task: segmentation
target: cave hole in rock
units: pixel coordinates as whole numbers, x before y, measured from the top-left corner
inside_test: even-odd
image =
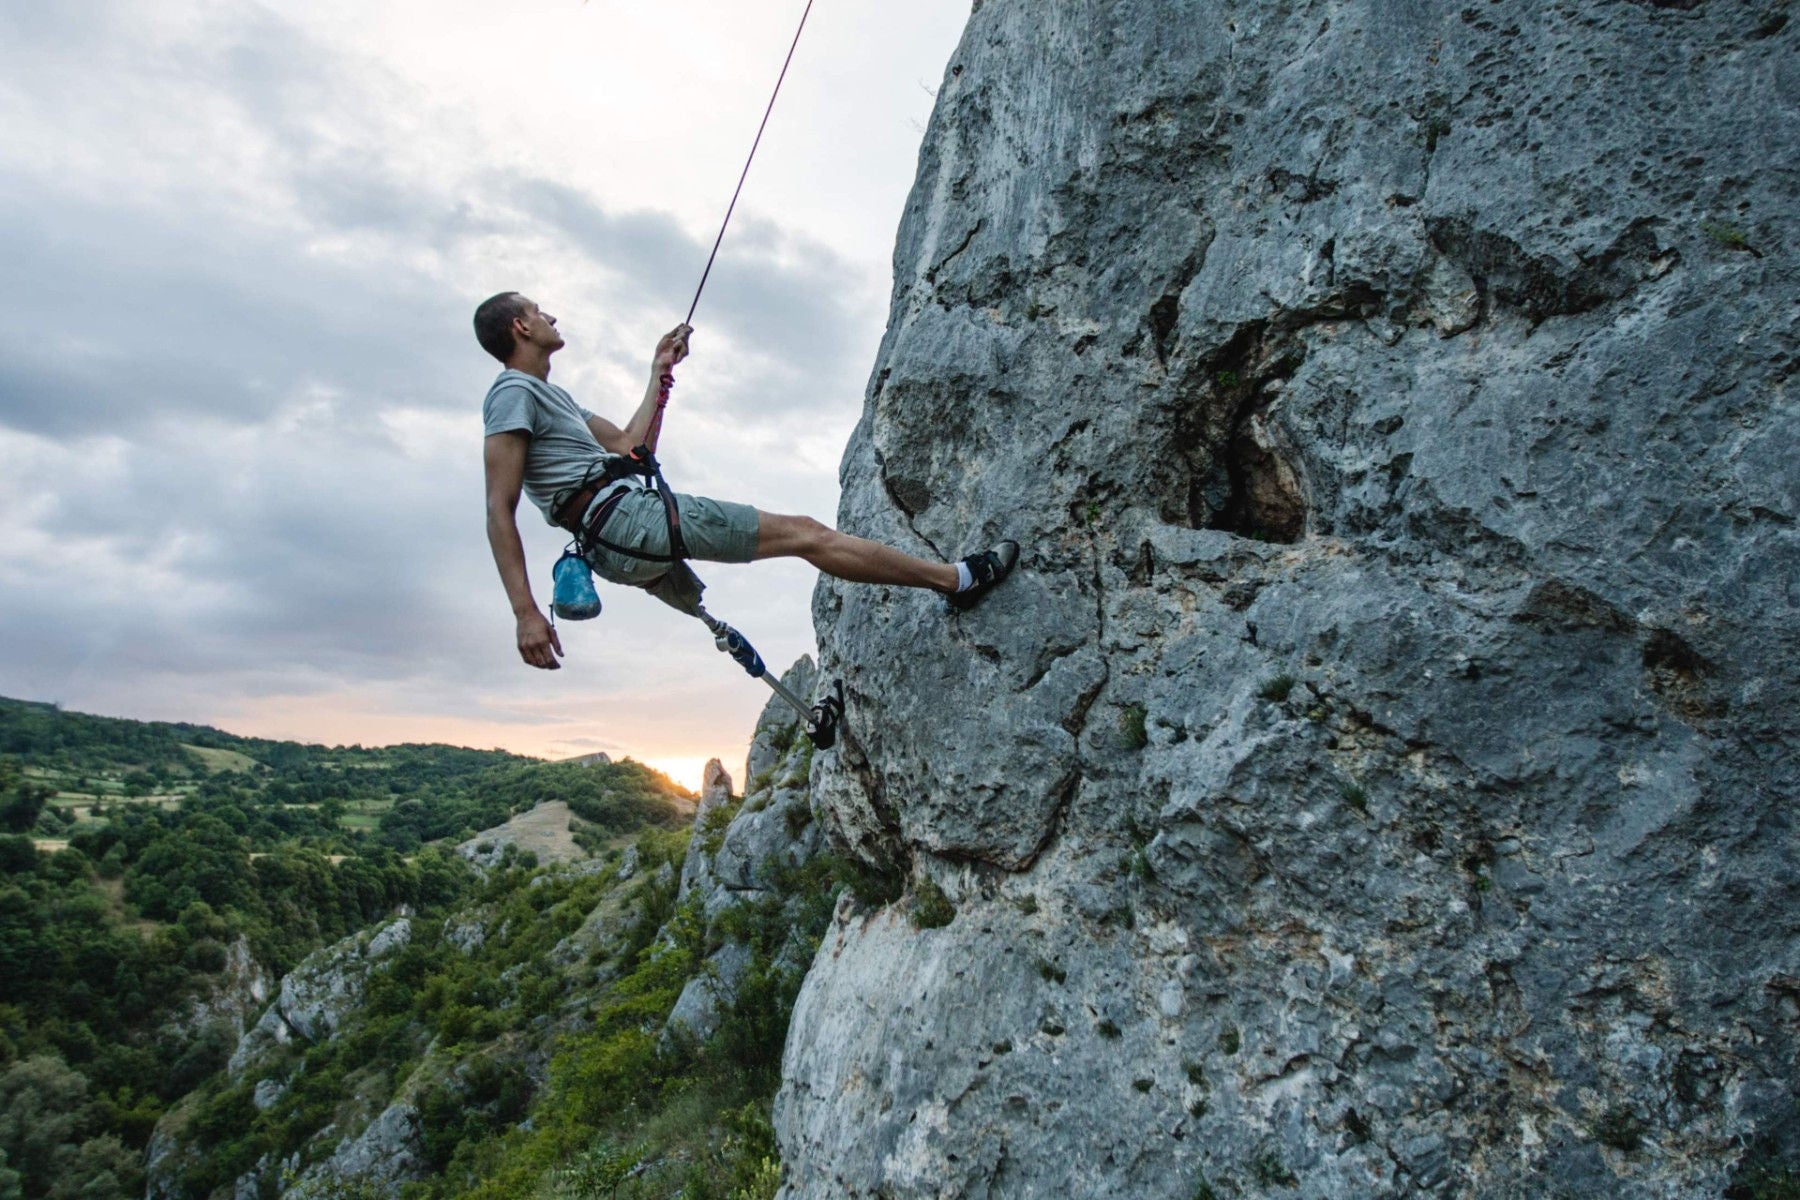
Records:
[[[1243,325],[1220,350],[1206,358],[1193,373],[1174,431],[1174,458],[1184,469],[1164,514],[1193,528],[1212,528],[1269,542],[1294,543],[1306,530],[1308,510],[1301,476],[1267,412],[1282,384],[1293,375],[1305,357],[1299,342],[1274,332],[1266,321]]]

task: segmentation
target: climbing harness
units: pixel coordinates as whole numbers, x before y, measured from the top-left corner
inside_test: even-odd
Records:
[[[655,455],[665,412],[675,380],[671,370],[659,375],[656,406],[642,443],[627,456],[612,458],[599,478],[584,483],[557,514],[570,513],[566,527],[576,538],[557,565],[558,588],[562,588],[563,561],[575,556],[586,567],[584,553],[599,547],[640,560],[680,564],[691,557],[681,531],[679,506]],[[767,669],[760,655],[742,634],[695,603],[694,613],[714,636],[715,647],[738,663],[754,679],[761,679],[803,719],[807,736],[818,750],[834,746],[844,713],[843,682],[834,680],[825,697],[810,707]],[[605,540],[599,533],[616,506],[631,489],[618,486],[584,521],[586,507],[605,489],[633,476],[642,477],[659,495],[669,530],[669,554],[654,554]],[[691,323],[814,2],[807,1],[683,324]],[[585,619],[575,614],[585,610],[578,587],[569,585],[571,605],[561,613],[569,619]],[[601,606],[596,593],[589,616],[597,615]],[[552,604],[553,616],[559,611],[557,602]],[[591,579],[585,581],[591,594]]]

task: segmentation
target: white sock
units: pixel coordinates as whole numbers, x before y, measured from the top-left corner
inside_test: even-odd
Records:
[[[958,576],[957,592],[967,591],[974,583],[974,579],[968,564],[964,561],[958,561],[955,565]]]

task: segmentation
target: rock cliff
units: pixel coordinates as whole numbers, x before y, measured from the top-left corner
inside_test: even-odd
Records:
[[[1800,42],[1788,2],[1281,0],[1272,3],[979,0],[941,88],[897,246],[891,319],[843,467],[842,526],[947,558],[1011,535],[1026,547],[1022,572],[970,615],[908,591],[823,585],[814,600],[824,676],[843,676],[852,697],[844,746],[814,764],[815,803],[834,842],[950,899],[948,924],[843,903],[808,976],[792,1023],[777,1114],[790,1197],[1521,1196],[1715,1197],[1794,1160],[1800,981],[1800,881],[1795,832],[1800,480],[1792,455],[1800,347],[1795,262],[1800,165]]]

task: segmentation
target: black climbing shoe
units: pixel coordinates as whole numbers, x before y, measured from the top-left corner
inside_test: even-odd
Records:
[[[1018,543],[1008,540],[999,543],[991,549],[970,556],[962,561],[968,566],[974,581],[971,587],[946,597],[952,608],[963,611],[971,609],[990,591],[1006,578],[1019,558]]]

